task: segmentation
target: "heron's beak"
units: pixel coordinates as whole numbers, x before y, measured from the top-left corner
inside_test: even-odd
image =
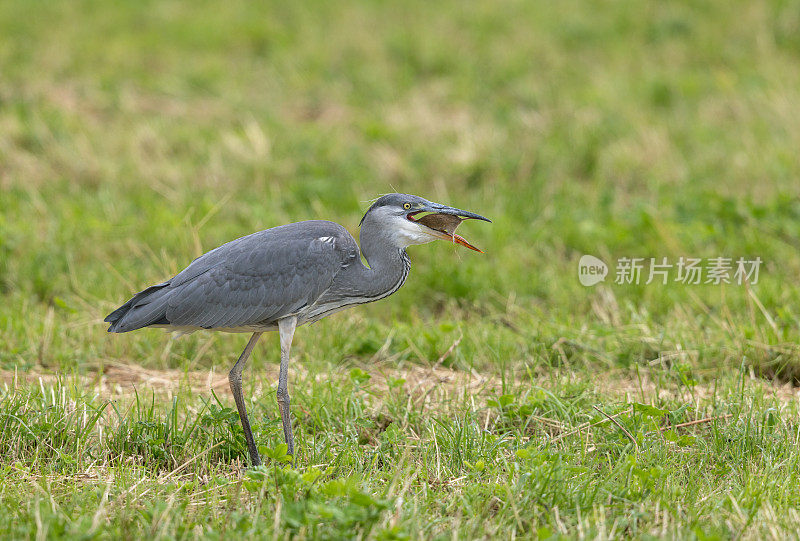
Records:
[[[476,219],[492,223],[490,219],[475,213],[435,203],[430,204],[425,206],[423,210],[425,212],[430,212],[442,214],[447,214],[457,216],[463,219]]]
[[[409,220],[413,221],[424,227],[433,236],[440,239],[450,241],[476,251],[483,253],[481,250],[471,244],[459,235],[455,234],[455,230],[464,220],[471,219],[475,219],[490,222],[492,221],[478,214],[468,211],[435,203],[429,203],[418,210],[408,215]],[[420,212],[427,212],[431,213],[417,219],[413,218],[413,214],[417,214]]]

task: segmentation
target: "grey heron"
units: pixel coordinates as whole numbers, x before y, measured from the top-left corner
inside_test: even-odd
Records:
[[[251,332],[252,336],[229,374],[229,382],[238,411],[252,464],[257,467],[261,462],[246,412],[242,389],[242,371],[262,332],[279,330],[281,356],[277,392],[277,398],[288,454],[294,456],[294,443],[289,410],[288,371],[290,348],[296,326],[313,322],[348,307],[385,298],[400,289],[411,270],[406,247],[443,239],[480,251],[454,232],[459,223],[466,219],[490,220],[477,214],[432,202],[415,195],[393,193],[379,197],[367,211],[360,222],[360,247],[344,227],[334,222],[317,220],[292,223],[257,232],[231,241],[202,255],[171,279],[144,289],[106,317],[110,333],[123,333],[146,327],[158,327],[187,332],[204,329],[231,332]]]

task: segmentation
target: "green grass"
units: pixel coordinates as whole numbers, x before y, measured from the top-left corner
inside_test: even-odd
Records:
[[[800,18],[793,2],[367,2],[286,4],[241,2],[8,2],[0,3],[0,370],[7,386],[0,394],[0,534],[14,537],[183,538],[231,536],[321,538],[577,537],[786,538],[800,530],[798,395],[800,376],[800,161]],[[440,243],[409,249],[414,266],[407,284],[392,298],[337,315],[296,333],[290,382],[299,451],[295,465],[242,472],[247,455],[228,392],[203,382],[210,369],[221,379],[244,345],[244,336],[199,333],[176,340],[157,330],[109,337],[101,319],[134,292],[181,269],[195,256],[234,237],[291,221],[326,217],[354,231],[371,198],[389,191],[411,192],[489,216],[494,224],[468,223],[459,231],[487,253],[480,255]],[[611,262],[621,257],[762,257],[760,281],[750,287],[675,284],[580,286],[576,262],[586,252]],[[274,396],[277,337],[263,339],[245,376],[258,443],[279,459],[280,429]]]

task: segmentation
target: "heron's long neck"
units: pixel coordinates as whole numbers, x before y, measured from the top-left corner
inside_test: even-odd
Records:
[[[362,276],[363,281],[360,288],[360,293],[365,297],[374,297],[379,298],[389,295],[401,287],[406,279],[410,270],[410,261],[404,249],[386,247],[377,252],[370,252],[362,247],[362,252],[370,268],[363,267]]]
[[[402,286],[410,270],[410,261],[404,248],[397,247],[391,240],[378,232],[369,222],[365,222],[362,227],[360,238],[361,252],[370,267],[359,265],[358,280],[358,295],[367,298],[382,298],[392,293]]]

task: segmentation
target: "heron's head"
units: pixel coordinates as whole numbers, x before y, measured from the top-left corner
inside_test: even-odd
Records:
[[[366,227],[373,233],[379,233],[382,238],[399,248],[404,248],[411,245],[424,244],[439,239],[456,243],[474,250],[481,251],[453,232],[460,222],[467,219],[475,219],[491,222],[487,218],[471,212],[429,201],[421,197],[408,194],[393,193],[385,195],[376,200],[361,220],[363,240]]]

